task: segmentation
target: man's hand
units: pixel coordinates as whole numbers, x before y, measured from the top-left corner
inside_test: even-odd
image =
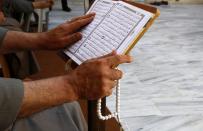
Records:
[[[82,36],[80,32],[81,28],[87,25],[94,19],[95,13],[91,13],[91,14],[86,15],[72,19],[72,20],[60,25],[57,27],[47,32],[37,33],[29,33],[13,31],[9,31],[7,32],[0,49],[0,54],[3,54],[16,51],[27,50],[37,50],[35,49],[42,50],[55,50],[65,48],[73,44],[82,38]]]
[[[52,0],[39,0],[41,1],[36,1],[32,3],[35,10],[36,9],[42,9],[51,7],[54,3],[54,1]]]
[[[116,80],[118,80],[123,77],[122,76],[122,71],[118,70],[114,68],[120,64],[125,63],[130,63],[132,60],[130,56],[126,55],[116,55],[115,53],[111,53],[111,54],[105,56],[97,59],[88,60],[79,66],[68,75],[70,76],[68,79],[69,84],[72,85],[73,89],[75,93],[78,98],[88,99],[92,100],[105,97],[111,95],[113,87],[115,87],[116,83]]]
[[[36,112],[38,112],[47,108],[62,104],[66,102],[71,102],[79,99],[80,98],[86,99],[93,100],[107,96],[112,93],[112,89],[116,83],[115,81],[122,77],[122,71],[112,68],[124,63],[128,63],[132,61],[131,57],[127,55],[118,55],[114,52],[108,55],[95,59],[89,60],[85,62],[79,66],[73,71],[66,75],[45,79],[34,81],[24,81],[24,96],[21,108],[18,117],[25,117],[30,115]]]
[[[70,102],[80,99],[78,98],[93,100],[104,97],[104,96],[108,96],[112,93],[112,89],[116,83],[115,81],[122,77],[122,71],[112,68],[124,63],[128,63],[132,61],[131,57],[127,55],[118,55],[114,52],[108,55],[95,59],[89,60],[85,62],[79,66],[73,71],[66,75],[45,79],[34,81],[24,81],[24,96],[21,108],[18,117],[25,117],[30,115],[36,112],[38,112],[47,108],[62,104],[66,102]]]
[[[71,21],[67,21],[67,22],[62,24],[55,28],[47,32],[46,32],[42,35],[45,42],[42,42],[40,48],[45,49],[59,49],[68,47],[73,44],[80,40],[82,37],[81,33],[79,32],[81,29],[83,27],[89,24],[94,19],[95,13],[91,13],[91,14],[86,15],[72,19]]]

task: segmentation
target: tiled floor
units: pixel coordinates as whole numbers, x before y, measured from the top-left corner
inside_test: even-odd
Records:
[[[160,17],[151,28],[139,42],[130,54],[134,56],[135,61],[131,64],[121,66],[121,69],[126,73],[122,80],[121,93],[121,116],[123,123],[129,130],[136,131],[203,131],[203,12],[203,5],[172,5],[174,6],[160,7],[161,13]],[[50,14],[50,21],[49,28],[53,27],[67,19],[73,16],[77,16],[84,13],[82,0],[70,0],[70,7],[74,10],[70,13],[62,12],[60,9],[60,4],[58,3]],[[110,97],[108,100],[108,107],[112,110],[114,110],[114,98]]]
[[[161,7],[161,16],[152,27],[139,42],[138,44],[131,53],[134,57],[135,60],[132,64],[120,66],[126,72],[123,81],[122,79],[121,96],[121,119],[126,122],[129,128],[134,131],[202,131],[203,129],[203,56],[203,13],[203,5],[174,5],[165,8]],[[110,102],[108,102],[109,107],[113,107],[112,97],[110,98]]]

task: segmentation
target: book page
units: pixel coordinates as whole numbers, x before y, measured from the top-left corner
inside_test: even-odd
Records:
[[[141,9],[121,1],[101,0],[96,0],[89,11],[90,12],[95,12],[96,16],[92,23],[90,23],[87,27],[82,30],[83,38],[64,52],[78,64],[80,64],[85,61],[89,59],[98,57],[109,53],[116,49],[118,54],[123,54],[143,28],[152,16],[153,14]]]

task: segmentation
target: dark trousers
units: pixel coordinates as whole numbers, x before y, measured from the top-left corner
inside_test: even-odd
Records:
[[[61,0],[62,7],[63,9],[67,7],[68,7],[68,3],[67,0]]]

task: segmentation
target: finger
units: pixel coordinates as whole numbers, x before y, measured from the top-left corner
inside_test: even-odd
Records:
[[[108,79],[106,81],[106,87],[108,87],[107,90],[108,92],[108,89],[112,89],[112,88],[116,87],[117,81]]]
[[[112,94],[113,90],[113,88],[115,88],[117,84],[117,81],[111,81],[111,80],[107,83],[110,83],[107,85],[111,85],[105,88],[107,88],[105,92],[105,96],[103,97],[107,96],[110,96]]]
[[[63,40],[65,45],[63,46],[65,47],[69,46],[73,44],[82,39],[82,37],[81,33],[77,32],[78,33],[75,33],[71,35],[70,35]]]
[[[71,23],[77,20],[84,19],[94,16],[95,16],[95,13],[92,13],[85,15],[71,19],[72,20],[66,22]]]
[[[117,80],[121,79],[123,75],[123,72],[120,70],[116,69],[112,69],[109,73],[110,73],[109,76],[110,79],[114,81]]]
[[[112,89],[116,87],[117,83],[117,81],[112,81],[113,83]]]
[[[71,23],[81,19],[85,19],[90,17],[95,16],[95,13],[92,13],[85,15],[71,19],[72,20],[66,22]]]
[[[102,97],[108,96],[112,94],[113,90],[113,86],[114,84],[111,80],[111,86],[109,88],[109,85],[105,86],[103,90],[101,96],[102,94]]]
[[[106,93],[106,96],[108,96],[112,95],[113,89],[109,89]]]
[[[76,20],[76,21],[69,24],[68,24],[67,28],[68,30],[69,28],[68,33],[73,33],[77,31],[83,27],[87,25],[92,22],[92,20],[95,18],[93,17],[94,16],[83,19]]]
[[[119,64],[128,63],[132,62],[132,57],[128,55],[113,55],[115,56],[111,56],[107,58],[105,58],[108,65],[112,67],[115,67],[119,65]]]

